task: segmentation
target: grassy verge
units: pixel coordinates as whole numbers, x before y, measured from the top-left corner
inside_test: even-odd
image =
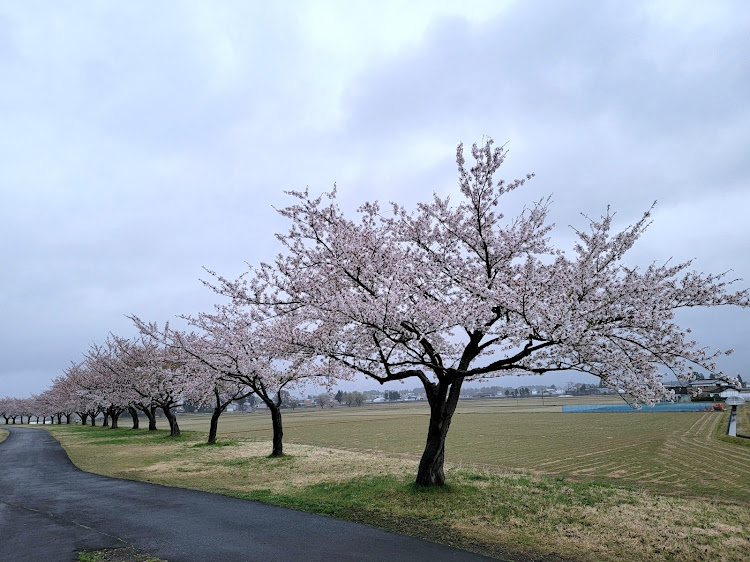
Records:
[[[212,446],[204,446],[205,433],[187,432],[178,440],[169,439],[166,431],[153,432],[69,426],[46,427],[63,445],[74,462],[82,469],[102,474],[215,492],[332,516],[421,537],[497,557],[519,557],[532,560],[632,561],[641,560],[744,560],[750,544],[746,531],[750,526],[750,510],[747,503],[663,496],[646,490],[605,483],[456,466],[448,468],[449,486],[439,489],[419,489],[411,485],[417,462],[409,456],[288,443],[285,458],[269,458],[270,442],[239,438]]]
[[[750,439],[750,404],[745,404],[737,407],[737,435]]]
[[[9,434],[6,430],[2,429],[0,429],[0,443],[6,439]]]
[[[725,412],[722,416],[720,422],[715,427],[713,433],[714,439],[727,443],[730,443],[739,448],[744,448],[745,451],[750,450],[750,438],[743,436],[738,427],[737,437],[732,437],[726,434],[729,421],[730,412]],[[741,416],[748,415],[747,412],[738,411],[738,423]],[[750,433],[746,435],[750,437]]]

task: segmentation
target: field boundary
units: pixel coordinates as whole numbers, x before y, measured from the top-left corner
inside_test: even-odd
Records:
[[[658,403],[653,406],[643,406],[639,408],[635,408],[627,404],[616,405],[612,404],[594,404],[564,405],[560,410],[564,413],[610,412],[625,413],[641,413],[696,412],[713,411],[712,403],[682,402],[676,403]]]

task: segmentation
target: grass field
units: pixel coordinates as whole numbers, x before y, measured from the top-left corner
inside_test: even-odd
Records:
[[[527,400],[462,401],[449,434],[447,489],[421,490],[411,486],[428,422],[426,405],[409,403],[351,408],[284,411],[286,457],[270,459],[270,421],[267,412],[225,414],[220,422],[219,445],[205,446],[207,415],[180,416],[183,437],[171,440],[165,432],[129,431],[126,417],[120,430],[74,426],[46,426],[64,445],[74,462],[83,469],[108,475],[198,489],[262,501],[361,522],[438,541],[498,557],[521,557],[526,560],[746,560],[750,542],[747,531],[750,526],[750,441],[722,435],[727,413],[650,413],[562,414],[558,405]]]
[[[0,429],[0,442],[1,442],[8,436],[8,432],[2,429]]]
[[[647,413],[561,413],[559,404],[542,406],[537,398],[516,402],[512,400],[465,401],[460,403],[449,432],[446,453],[447,462],[455,466],[470,465],[495,470],[531,471],[536,473],[635,486],[664,494],[713,498],[717,497],[750,503],[750,441],[717,438],[714,434],[726,426],[727,414],[703,412]],[[398,403],[393,405],[284,412],[286,442],[360,451],[381,451],[417,460],[424,446],[428,417],[426,404]],[[267,441],[271,435],[270,416],[260,411],[253,413],[228,413],[220,419],[219,436]],[[180,423],[184,429],[208,431],[207,415],[182,416]],[[748,408],[739,414],[747,417]]]

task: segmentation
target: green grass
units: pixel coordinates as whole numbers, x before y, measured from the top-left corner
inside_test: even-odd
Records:
[[[107,445],[127,443],[133,443],[153,445],[159,446],[160,441],[172,443],[190,441],[203,438],[202,432],[194,431],[182,431],[180,435],[175,437],[171,437],[168,430],[158,430],[150,432],[121,427],[115,429],[97,426],[86,428],[87,434],[87,440],[90,445]],[[60,428],[65,426],[54,426]]]
[[[9,434],[6,430],[0,429],[0,443],[6,439]]]

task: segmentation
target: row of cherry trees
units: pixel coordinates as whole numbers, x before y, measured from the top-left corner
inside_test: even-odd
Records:
[[[156,410],[161,409],[169,423],[171,437],[181,434],[174,409],[186,401],[200,406],[209,404],[213,407],[208,442],[216,442],[219,417],[233,401],[244,399],[252,394],[264,402],[271,414],[273,429],[272,456],[283,455],[282,403],[290,387],[307,382],[326,384],[335,378],[311,367],[316,359],[306,351],[291,348],[285,343],[295,338],[291,333],[300,328],[285,319],[262,319],[234,306],[218,306],[214,312],[185,318],[198,332],[182,332],[132,317],[141,334],[130,340],[110,334],[104,343],[90,346],[83,361],[71,364],[46,392],[28,399],[3,398],[0,402],[0,414],[10,423],[29,421],[33,415],[45,422],[47,417],[57,416],[58,424],[64,416],[68,424],[75,413],[83,424],[95,425],[97,417],[102,416],[104,426],[118,427],[119,417],[127,411],[133,419],[133,429],[139,429],[139,413],[149,419],[149,430],[156,430]]]
[[[662,383],[663,373],[689,381],[696,366],[734,383],[714,363],[724,352],[699,346],[674,319],[678,309],[699,306],[750,306],[748,290],[732,291],[727,276],[691,272],[691,262],[628,268],[622,259],[649,226],[650,211],[621,231],[612,233],[614,215],[609,212],[597,220],[587,218],[588,230],[575,230],[577,240],[571,256],[552,246],[547,219],[549,200],[536,202],[510,220],[497,210],[502,196],[523,186],[532,176],[510,182],[493,180],[507,153],[489,142],[471,149],[475,164],[467,169],[461,144],[456,152],[459,192],[453,198],[436,196],[411,210],[394,203],[384,210],[375,201],[361,205],[358,220],[347,218],[336,203],[336,190],[316,198],[305,192],[288,192],[297,201],[279,212],[291,223],[288,233],[276,235],[285,248],[273,263],[258,264],[234,281],[212,271],[207,286],[226,299],[211,312],[184,318],[194,331],[183,332],[132,317],[142,336],[131,341],[112,336],[101,346],[92,346],[81,364],[72,365],[47,393],[60,412],[75,412],[84,419],[102,411],[115,427],[120,414],[142,412],[152,421],[155,407],[163,409],[174,435],[180,432],[171,410],[183,399],[215,405],[211,439],[215,439],[217,418],[232,399],[253,393],[267,405],[273,421],[273,455],[283,454],[281,412],[282,390],[310,381],[330,387],[335,381],[361,374],[382,383],[413,378],[422,383],[431,409],[426,442],[415,481],[424,486],[443,485],[446,438],[464,381],[504,375],[525,375],[567,370],[592,374],[638,403],[650,404],[671,395]]]
[[[139,427],[139,411],[147,416],[150,431],[156,429],[155,410],[160,407],[169,421],[172,435],[179,435],[179,428],[171,410],[186,396],[195,396],[199,389],[189,383],[193,378],[185,376],[185,364],[168,348],[149,338],[126,339],[110,335],[103,345],[92,345],[86,353],[83,362],[71,364],[62,375],[54,380],[50,388],[39,395],[26,399],[3,398],[0,402],[0,412],[8,422],[15,423],[15,419],[35,417],[45,423],[47,415],[61,423],[63,416],[68,424],[76,414],[83,424],[95,425],[98,416],[103,416],[103,424],[117,429],[120,416],[127,411],[132,416],[134,429]]]
[[[49,417],[52,424],[56,418],[58,423],[62,423],[63,418],[69,423],[72,412],[68,411],[64,405],[56,404],[49,392],[27,398],[0,397],[0,417],[3,418],[6,424],[23,424],[25,419],[28,424],[34,418],[37,423],[46,423]]]

